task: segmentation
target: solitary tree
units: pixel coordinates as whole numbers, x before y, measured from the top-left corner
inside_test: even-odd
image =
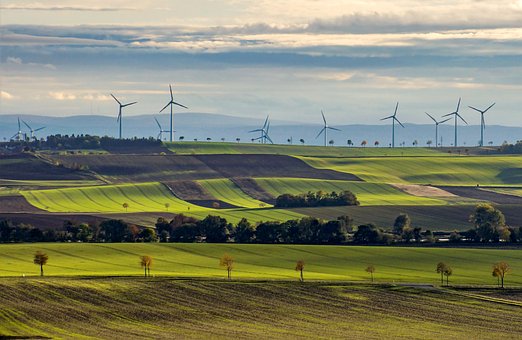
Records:
[[[373,275],[375,271],[375,267],[373,265],[369,265],[365,270],[368,274],[369,272],[371,276],[371,282],[374,282],[374,278]]]
[[[394,233],[399,234],[403,234],[401,233],[406,229],[411,228],[411,220],[408,214],[404,213],[403,213],[398,216],[397,217],[394,222],[393,229]]]
[[[448,266],[443,262],[439,262],[437,265],[436,270],[436,272],[440,274],[441,278],[441,284],[445,283],[444,282],[444,272]]]
[[[364,147],[367,145],[367,141],[365,140],[364,139],[361,143],[361,146]]]
[[[451,276],[453,272],[451,267],[450,266],[446,266],[446,267],[443,272],[444,276],[446,276],[446,286],[449,286],[449,276]]]
[[[125,202],[125,203],[122,204],[122,205],[126,212],[128,211],[129,204]]]
[[[300,142],[303,146],[305,144],[305,140],[301,138],[300,141]]]
[[[153,258],[152,257],[148,255],[145,255],[140,257],[141,261],[140,263],[142,268],[144,269],[144,275],[145,277],[150,276],[150,267],[151,267],[153,262]]]
[[[236,142],[239,143],[240,142],[240,138],[236,138]]]
[[[354,144],[352,140],[350,139],[347,140],[347,145],[350,146],[352,146]]]
[[[302,282],[304,281],[303,274],[304,269],[305,265],[305,264],[304,260],[298,260],[296,264],[295,270],[300,272],[300,281]]]
[[[184,136],[180,136],[179,139],[181,141],[183,141],[185,137]]]
[[[495,264],[494,263],[493,270],[493,274],[495,277],[495,271],[498,278],[500,278],[501,286],[501,288],[504,288],[504,281],[505,275],[509,273],[511,270],[511,268],[508,263],[502,261]]]
[[[493,266],[492,276],[497,278],[497,287],[500,287],[500,273],[499,269],[495,266]]]
[[[232,256],[226,253],[221,257],[220,262],[220,266],[224,267],[227,271],[227,274],[228,280],[231,280],[231,273],[233,269],[234,265],[234,260]]]
[[[328,142],[330,146],[331,144],[333,147],[334,144],[334,140],[333,139]]]
[[[165,203],[165,207],[167,211],[168,211],[170,207],[170,203],[166,202],[168,203]]]
[[[47,264],[48,260],[48,255],[45,253],[41,251],[37,251],[34,256],[34,261],[33,259],[34,264],[39,265],[40,267],[40,275],[43,276],[44,276],[43,266]]]
[[[480,238],[482,242],[488,242],[499,238],[499,231],[505,227],[505,218],[502,212],[490,204],[488,203],[483,203],[476,206],[474,213],[470,217],[470,221],[475,225],[477,233]]]
[[[378,147],[380,143],[378,142],[380,141],[375,141],[374,144],[375,147]]]

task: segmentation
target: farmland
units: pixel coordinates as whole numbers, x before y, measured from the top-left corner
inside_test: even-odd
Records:
[[[263,144],[255,143],[251,144],[243,143],[232,143],[228,142],[222,143],[212,143],[183,141],[183,142],[164,143],[173,153],[182,155],[211,154],[262,154],[283,155],[306,156],[329,157],[357,157],[400,156],[452,156],[445,152],[441,152],[435,148],[395,148],[397,149],[385,148],[335,147],[327,148],[320,146],[313,146],[270,144]]]
[[[520,185],[522,181],[522,157],[514,156],[497,156],[483,157],[466,156],[462,157],[414,157],[392,158],[326,158],[300,157],[312,166],[317,168],[334,170],[354,174],[368,182],[387,183],[407,183],[441,185],[465,185],[474,186],[478,184],[482,186],[491,185]]]
[[[412,248],[369,247],[276,245],[200,244],[69,244],[44,243],[46,244],[19,244],[2,246],[4,261],[0,270],[0,276],[37,275],[39,268],[32,263],[32,256],[36,250],[44,250],[49,256],[49,263],[45,268],[47,276],[126,276],[143,274],[139,265],[139,255],[150,254],[155,260],[153,274],[161,276],[222,278],[225,273],[218,265],[218,259],[226,252],[232,255],[236,261],[233,277],[237,279],[296,279],[295,261],[302,259],[307,263],[305,277],[310,280],[366,281],[369,275],[363,270],[369,263],[377,267],[376,280],[383,282],[438,283],[439,277],[435,272],[436,262],[444,261],[450,264],[454,271],[451,281],[455,284],[481,284],[492,285],[497,282],[491,275],[491,267],[493,263],[503,260],[509,262],[513,269],[506,282],[512,285],[522,285],[522,255],[519,250],[500,249]]]
[[[341,283],[254,282],[225,282],[221,281],[121,278],[47,279],[4,279],[0,281],[0,334],[8,336],[47,337],[145,338],[308,338],[333,338],[378,339],[392,336],[429,339],[445,338],[490,339],[495,338],[514,339],[520,336],[522,318],[519,305],[490,301],[480,295],[459,293],[443,294],[439,291],[384,285],[357,285]],[[521,294],[515,290],[511,294]]]
[[[362,206],[383,205],[443,205],[447,203],[440,199],[420,197],[409,195],[387,184],[362,182],[339,181],[333,180],[299,179],[291,178],[256,178],[258,184],[272,195],[277,196],[285,193],[296,194],[300,194],[312,191],[338,192],[347,190],[352,192],[356,195]]]

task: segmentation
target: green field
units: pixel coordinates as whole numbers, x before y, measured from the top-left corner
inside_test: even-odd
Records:
[[[21,193],[32,205],[43,210],[56,213],[87,213],[110,214],[157,212],[159,217],[162,213],[181,213],[198,218],[203,218],[210,214],[223,216],[230,222],[236,222],[244,217],[253,222],[265,220],[284,220],[301,218],[305,215],[279,209],[261,208],[257,204],[257,209],[212,209],[192,204],[177,198],[161,183],[155,182],[151,183],[129,184],[73,188],[23,191]],[[123,206],[123,202],[129,205],[126,210]],[[248,203],[252,205],[255,200],[251,199]],[[167,210],[165,204],[171,204]]]
[[[436,263],[444,261],[451,265],[454,271],[451,281],[455,284],[495,284],[496,280],[491,275],[491,267],[493,263],[503,260],[509,262],[513,270],[505,282],[509,285],[522,285],[522,254],[521,250],[415,248],[321,246],[210,244],[69,244],[48,243],[44,244],[27,244],[1,245],[3,262],[0,268],[0,276],[38,275],[40,269],[32,263],[32,256],[36,250],[45,251],[49,256],[49,263],[45,268],[47,276],[83,276],[142,275],[139,265],[139,255],[152,255],[155,260],[153,274],[163,276],[221,278],[226,272],[218,266],[218,259],[226,252],[232,255],[236,260],[233,276],[238,279],[293,279],[297,277],[294,269],[296,260],[302,259],[307,263],[305,277],[311,280],[340,280],[363,281],[368,279],[368,275],[364,270],[369,263],[377,267],[376,276],[377,281],[393,282],[438,283],[439,276],[434,272]]]
[[[521,291],[493,292],[466,292],[380,285],[357,285],[338,283],[254,282],[226,282],[222,281],[122,278],[46,279],[0,279],[0,336],[22,337],[131,339],[135,338],[168,339],[176,338],[191,339],[211,338],[216,339],[245,338],[252,339],[297,338],[332,339],[372,339],[395,338],[435,339],[518,339],[522,331],[522,315],[515,299],[522,297]]]
[[[215,198],[217,199],[239,207],[249,208],[272,207],[272,206],[263,202],[254,199],[242,191],[238,186],[228,179],[211,179],[209,180],[203,180],[197,181],[201,186]]]
[[[177,154],[273,154],[303,156],[334,157],[360,157],[383,156],[451,156],[451,154],[445,153],[433,148],[412,148],[408,147],[391,149],[393,148],[353,147],[334,147],[290,145],[273,144],[275,145],[255,143],[249,144],[245,143],[215,142],[183,142],[164,143],[173,152]]]
[[[500,156],[478,157],[469,156],[457,157],[433,157],[375,158],[328,158],[300,157],[306,162],[315,168],[328,169],[354,174],[366,181],[380,183],[407,183],[441,185],[465,185],[474,186],[478,184],[483,185],[520,185],[522,181],[522,156]]]
[[[407,194],[387,184],[330,180],[305,179],[293,178],[257,178],[256,181],[260,186],[275,197],[285,193],[294,194],[302,194],[310,191],[315,192],[319,191],[332,192],[338,192],[346,190],[353,192],[356,195],[362,206],[389,205],[444,205],[448,203],[440,199],[435,199],[415,196]]]

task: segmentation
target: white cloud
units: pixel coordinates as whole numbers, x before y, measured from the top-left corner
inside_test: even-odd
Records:
[[[18,57],[7,57],[6,62],[9,65],[24,65],[38,67],[43,67],[49,69],[56,70],[56,68],[54,65],[50,64],[45,64],[29,62],[30,63],[24,63],[22,59]]]
[[[61,101],[70,100],[74,100],[78,97],[75,95],[70,93],[60,92],[49,92],[49,97],[53,99]]]
[[[7,100],[15,99],[13,98],[15,97],[11,94],[5,91],[0,91],[0,99]]]

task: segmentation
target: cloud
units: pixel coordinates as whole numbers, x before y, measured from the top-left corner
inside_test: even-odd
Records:
[[[56,67],[52,64],[46,63],[48,64],[36,63],[32,62],[24,63],[22,59],[19,57],[7,57],[6,60],[6,64],[11,65],[24,65],[36,67],[42,67],[53,70],[56,70]]]
[[[43,5],[45,4],[36,3],[34,4],[20,5],[14,4],[10,4],[0,5],[0,10],[21,10],[44,11],[89,11],[102,12],[125,11],[129,11],[136,10],[136,8],[122,7],[107,7],[69,6]]]
[[[7,100],[15,99],[13,98],[15,97],[11,94],[5,91],[0,91],[0,99]]]
[[[70,93],[60,92],[49,92],[49,97],[53,99],[61,101],[70,100],[74,100],[78,97],[75,95]]]

